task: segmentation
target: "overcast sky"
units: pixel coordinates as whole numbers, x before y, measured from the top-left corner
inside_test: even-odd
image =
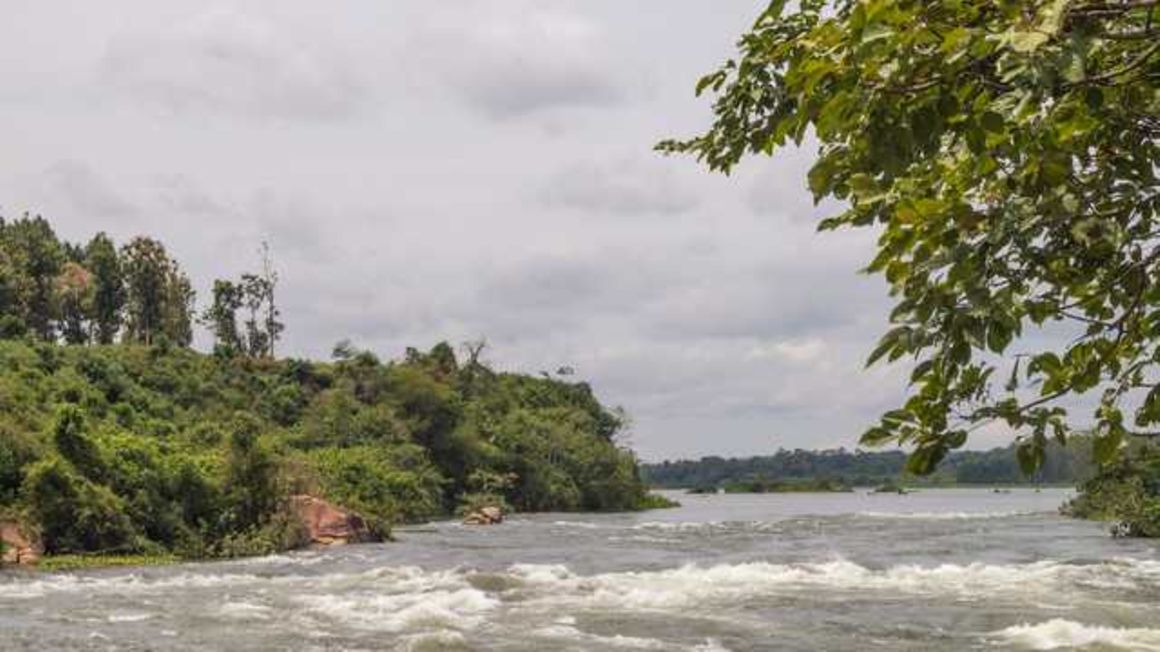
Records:
[[[901,370],[860,368],[889,306],[882,281],[856,274],[870,257],[874,233],[815,234],[818,214],[803,186],[812,151],[796,151],[750,163],[730,178],[710,174],[689,160],[662,158],[650,149],[661,137],[692,134],[709,123],[708,107],[691,94],[695,79],[725,58],[762,3],[750,0],[675,1],[307,2],[303,0],[211,2],[9,0],[0,29],[0,206],[5,214],[42,213],[69,239],[82,240],[103,229],[122,241],[138,233],[158,236],[190,271],[203,299],[212,280],[255,269],[260,242],[268,239],[281,272],[287,353],[322,358],[343,337],[391,358],[407,347],[487,338],[489,360],[499,368],[535,372],[571,365],[609,403],[622,405],[635,417],[630,441],[644,459],[766,453],[781,447],[853,447],[861,430],[902,396]]]

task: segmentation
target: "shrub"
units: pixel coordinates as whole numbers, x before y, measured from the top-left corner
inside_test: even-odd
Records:
[[[75,472],[64,459],[51,457],[33,465],[25,479],[22,493],[31,515],[39,526],[45,549],[48,553],[126,550],[131,549],[136,535],[125,512],[125,504],[106,487],[96,485]]]

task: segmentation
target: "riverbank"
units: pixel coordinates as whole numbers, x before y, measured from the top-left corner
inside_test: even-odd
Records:
[[[115,568],[132,568],[235,561],[295,551],[288,550],[252,555],[215,558],[190,558],[168,553],[150,554],[70,554],[41,556],[31,565],[8,564],[0,563],[0,571],[20,569],[27,571],[47,573]],[[680,508],[680,502],[669,496],[657,493],[647,493],[637,511],[642,512]],[[451,517],[427,521],[427,525],[457,523],[461,519]],[[297,551],[309,549],[323,550],[336,543],[316,543],[301,547]],[[353,541],[350,543],[391,543],[395,539],[389,538],[381,541]],[[499,525],[504,519],[511,518],[513,514],[506,514],[492,525]],[[346,545],[346,538],[336,545]],[[319,535],[316,531],[312,536],[317,539]]]

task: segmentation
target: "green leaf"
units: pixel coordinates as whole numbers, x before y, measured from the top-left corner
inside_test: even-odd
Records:
[[[873,427],[864,432],[860,438],[860,443],[870,446],[880,446],[894,439],[894,435],[889,431],[880,427]]]
[[[1012,31],[1008,36],[1008,41],[1014,51],[1026,53],[1034,52],[1050,40],[1049,35],[1039,31]]]
[[[980,118],[983,128],[987,131],[993,133],[998,133],[1003,131],[1005,126],[1005,120],[1001,115],[993,111],[986,111]]]
[[[987,329],[987,346],[989,350],[995,353],[1003,353],[1012,340],[1012,332],[1004,325],[998,322],[992,322]]]
[[[1017,357],[1013,364],[1010,376],[1005,386],[1006,392],[1014,392],[1018,387],[1018,377],[1022,358]]]
[[[887,39],[895,35],[894,29],[889,25],[881,23],[876,23],[866,27],[862,33],[862,43],[870,43],[875,41]]]
[[[1017,459],[1021,472],[1026,476],[1032,476],[1039,467],[1038,460],[1033,444],[1025,443],[1017,447],[1016,452]]]
[[[941,444],[931,444],[917,449],[908,458],[906,467],[909,472],[918,475],[925,475],[931,473],[943,459],[947,453],[947,449]]]
[[[1112,461],[1117,455],[1122,444],[1124,431],[1119,428],[1109,428],[1103,433],[1093,438],[1093,455],[1096,461],[1101,464],[1106,464]]]

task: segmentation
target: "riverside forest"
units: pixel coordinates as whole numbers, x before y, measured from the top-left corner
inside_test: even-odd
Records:
[[[1010,446],[984,451],[957,451],[948,456],[933,473],[924,476],[906,473],[906,454],[901,451],[874,451],[837,449],[817,451],[781,449],[772,455],[741,458],[704,457],[698,460],[669,461],[642,465],[642,475],[651,486],[676,489],[741,491],[747,487],[789,491],[822,485],[843,489],[856,487],[907,486],[945,487],[958,486],[1037,486],[1041,485],[1074,486],[1090,479],[1096,470],[1090,458],[1090,444],[1080,436],[1066,447],[1053,442],[1048,447],[1044,463],[1031,475],[1026,475],[1017,463],[1015,447]]]
[[[560,376],[499,373],[481,361],[482,343],[471,344],[462,360],[446,342],[424,352],[410,349],[401,361],[384,361],[343,341],[328,363],[274,357],[283,328],[275,301],[277,277],[267,258],[260,273],[214,282],[211,305],[197,313],[190,281],[162,243],[141,236],[119,246],[102,233],[82,244],[60,241],[45,218],[25,217],[0,223],[0,518],[19,523],[40,540],[47,554],[88,553],[204,558],[273,553],[303,544],[301,526],[287,513],[289,496],[308,493],[357,511],[384,537],[393,525],[435,518],[489,503],[523,511],[630,510],[650,505],[632,453],[615,443],[624,415],[600,404],[587,384]],[[213,352],[205,355],[190,348],[196,322],[205,323],[214,336]]]

